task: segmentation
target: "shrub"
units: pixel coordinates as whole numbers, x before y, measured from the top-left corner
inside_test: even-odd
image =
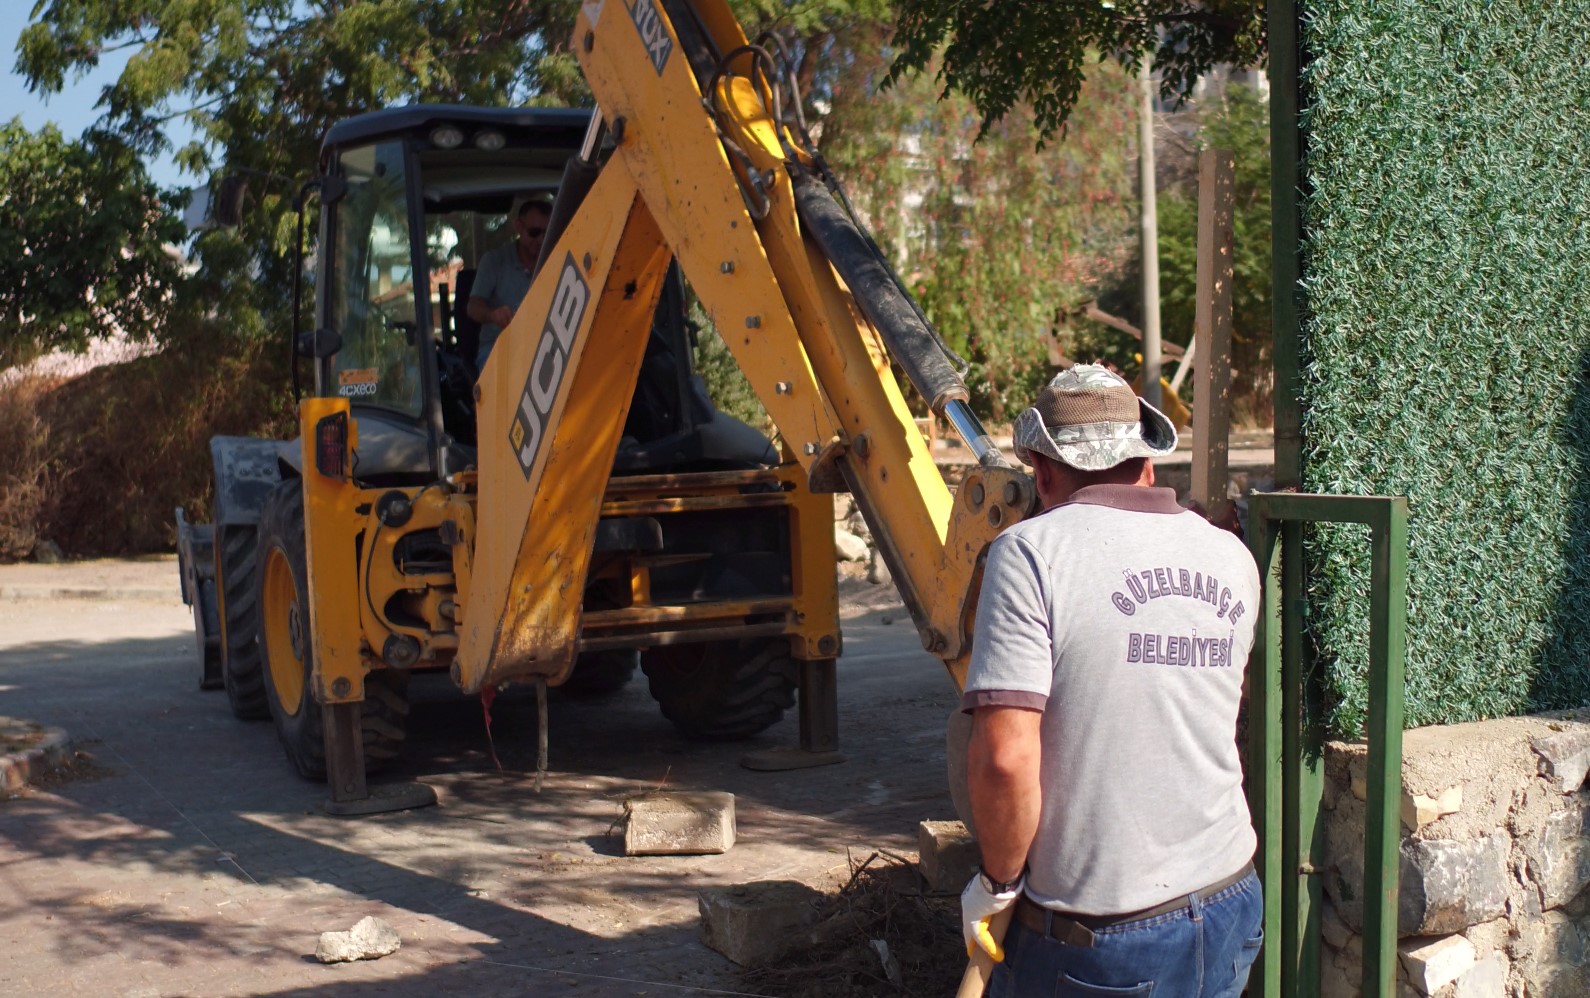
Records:
[[[126,363],[101,367],[53,389],[41,399],[40,411],[48,423],[53,489],[40,510],[38,531],[71,554],[88,556],[125,555],[172,550],[175,544],[174,509],[181,504],[193,520],[208,520],[213,487],[208,438],[216,434],[289,436],[295,433],[280,344],[243,343],[224,337],[188,337],[183,345]]]
[[[53,478],[50,466],[50,428],[40,414],[40,402],[49,382],[37,376],[14,375],[0,379],[0,562],[13,561],[27,557],[34,549],[39,539],[39,514],[49,503]]]
[[[1455,722],[1590,703],[1590,320],[1590,231],[1583,207],[1590,202],[1590,133],[1576,125],[1590,101],[1584,54],[1590,31],[1577,5],[1479,7],[1455,2],[1380,5],[1359,0],[1323,0],[1308,5],[1304,282],[1307,310],[1302,332],[1303,484],[1307,491],[1410,496],[1406,715],[1409,725]],[[1366,712],[1369,552],[1360,530],[1321,528],[1310,550],[1309,616],[1333,700],[1335,730],[1355,734]]]

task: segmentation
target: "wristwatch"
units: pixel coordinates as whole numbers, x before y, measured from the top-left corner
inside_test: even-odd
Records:
[[[986,869],[979,868],[980,875],[991,893],[997,895],[1007,894],[1015,891],[1022,881],[1026,869],[1019,872],[1017,877],[1009,881],[998,881],[987,874]]]

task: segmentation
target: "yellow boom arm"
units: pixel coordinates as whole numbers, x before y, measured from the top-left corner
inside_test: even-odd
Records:
[[[964,405],[964,385],[923,391],[983,457],[953,498],[936,468],[893,376],[883,338],[867,318],[871,287],[851,291],[797,208],[830,196],[816,187],[813,160],[769,109],[776,101],[736,20],[722,0],[607,0],[583,3],[573,43],[616,147],[493,353],[479,383],[479,520],[501,528],[503,543],[475,548],[457,661],[458,680],[467,692],[516,675],[561,673],[572,658],[592,539],[669,254],[674,256],[816,492],[853,492],[929,651],[944,661],[959,687],[964,678],[982,558],[996,533],[1029,514],[1035,499],[1030,478],[1001,461]]]

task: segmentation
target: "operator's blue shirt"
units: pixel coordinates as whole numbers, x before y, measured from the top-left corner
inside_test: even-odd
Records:
[[[481,257],[470,296],[483,299],[492,310],[505,305],[516,311],[532,284],[532,272],[519,259],[516,242],[511,242],[487,252]],[[502,330],[500,326],[485,321],[481,326],[479,346],[476,361],[477,370],[483,370],[490,352]]]

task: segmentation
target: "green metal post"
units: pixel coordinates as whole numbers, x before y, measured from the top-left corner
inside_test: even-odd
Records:
[[[1401,779],[1405,650],[1407,543],[1407,499],[1397,497],[1382,507],[1372,538],[1368,784],[1365,847],[1364,945],[1362,988],[1365,995],[1394,995],[1397,954]]]
[[[1258,848],[1256,863],[1264,891],[1264,938],[1273,942],[1263,947],[1248,988],[1252,998],[1281,998],[1283,901],[1282,822],[1284,803],[1282,782],[1281,657],[1282,622],[1281,609],[1281,549],[1274,525],[1258,502],[1251,507],[1249,532],[1263,590],[1260,612],[1257,616],[1255,642],[1250,657],[1248,681],[1249,710],[1248,791],[1250,814],[1258,824]]]
[[[1301,528],[1307,522],[1364,523],[1372,532],[1368,810],[1366,829],[1364,995],[1393,995],[1396,956],[1406,598],[1407,499],[1272,493],[1251,497],[1250,531],[1263,582],[1263,600],[1252,658],[1258,676],[1250,675],[1250,728],[1259,738],[1250,748],[1249,787],[1251,813],[1261,825],[1258,864],[1265,887],[1265,945],[1249,992],[1256,998],[1314,998],[1319,992],[1322,838],[1323,740],[1322,687],[1304,666],[1302,632],[1305,591],[1301,566]]]
[[[1288,746],[1284,768],[1288,785],[1286,797],[1287,824],[1285,861],[1290,889],[1287,910],[1295,913],[1289,932],[1282,933],[1291,979],[1283,981],[1283,993],[1291,998],[1315,998],[1319,993],[1320,914],[1324,897],[1318,871],[1324,860],[1319,819],[1323,794],[1323,740],[1319,712],[1322,695],[1319,677],[1304,667],[1303,637],[1305,588],[1303,583],[1302,522],[1290,519],[1282,524],[1283,682],[1288,705],[1285,721]]]
[[[1270,83],[1272,236],[1272,326],[1274,377],[1274,446],[1276,485],[1278,489],[1301,487],[1301,390],[1300,371],[1301,309],[1301,155],[1303,142],[1298,113],[1301,102],[1300,69],[1302,58],[1297,0],[1269,0],[1267,12],[1268,64]]]

